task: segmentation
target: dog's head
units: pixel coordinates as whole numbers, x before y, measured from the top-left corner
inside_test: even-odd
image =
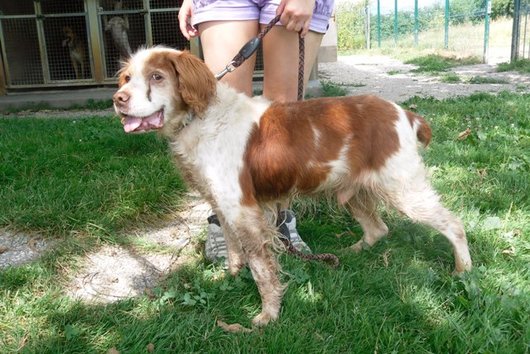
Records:
[[[180,51],[162,47],[139,50],[125,63],[119,73],[119,90],[114,94],[113,99],[115,111],[121,117],[125,132],[142,132],[162,129],[165,125],[178,126],[191,114],[200,116],[205,111],[216,92],[216,81],[214,76],[202,61],[187,51]]]

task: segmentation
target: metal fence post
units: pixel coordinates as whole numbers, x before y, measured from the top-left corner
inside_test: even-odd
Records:
[[[514,0],[514,8],[513,23],[512,32],[511,55],[511,62],[518,60],[520,29],[521,0]]]
[[[381,48],[381,17],[380,4],[380,0],[377,0],[377,31],[378,43],[378,47]]]
[[[398,0],[395,0],[394,17],[394,41],[395,45],[397,45],[398,37]]]
[[[415,0],[414,6],[414,40],[415,46],[418,46],[418,42],[419,24],[418,3],[418,0]]]
[[[486,0],[486,6],[485,21],[484,40],[483,57],[483,61],[484,63],[488,63],[489,55],[489,40],[490,28],[490,24],[491,4],[492,6],[491,0]]]
[[[365,41],[366,49],[370,49],[371,47],[371,33],[370,29],[371,27],[370,23],[371,17],[370,6],[367,4],[365,7]]]
[[[445,19],[444,38],[444,48],[447,49],[448,49],[449,36],[449,23],[450,7],[449,0],[446,0],[445,3]]]

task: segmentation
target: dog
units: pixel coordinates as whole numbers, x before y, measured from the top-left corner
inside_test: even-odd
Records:
[[[84,78],[85,66],[85,46],[83,42],[77,35],[70,26],[64,26],[63,29],[63,33],[65,38],[62,42],[62,46],[68,48],[71,63],[75,73],[75,78],[78,80]]]
[[[417,222],[431,226],[444,235],[454,247],[455,272],[460,273],[471,269],[472,263],[462,222],[440,203],[439,197],[428,182],[424,165],[418,151],[418,141],[427,146],[431,138],[431,129],[422,117],[395,104],[374,96],[311,99],[302,102],[274,103],[262,97],[251,98],[218,81],[204,63],[189,52],[160,47],[137,51],[119,72],[119,89],[113,96],[114,107],[127,133],[158,131],[169,139],[171,150],[185,178],[211,204],[221,223],[228,248],[228,269],[234,276],[245,264],[249,266],[261,296],[262,310],[251,322],[258,327],[278,318],[284,288],[278,277],[279,268],[274,249],[275,235],[271,212],[278,201],[286,201],[299,194],[312,195],[326,193],[334,195],[339,204],[346,207],[360,224],[364,233],[361,239],[351,247],[355,253],[372,246],[389,231],[379,215],[377,205],[382,201]]]
[[[103,18],[105,31],[110,32],[113,42],[121,58],[127,58],[131,56],[132,52],[129,42],[128,37],[129,23],[127,14],[122,17],[118,16],[114,16],[109,21],[106,15]],[[114,4],[114,11],[121,11],[123,8],[123,1],[116,1]]]
[[[129,26],[128,17],[126,16],[122,18],[118,16],[113,16],[110,20],[104,19],[105,31],[109,31],[111,35],[114,44],[119,53],[120,58],[128,58],[132,53],[128,38],[128,34]]]

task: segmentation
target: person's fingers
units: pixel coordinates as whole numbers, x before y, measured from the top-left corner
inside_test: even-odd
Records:
[[[190,36],[186,27],[187,27],[187,25],[186,20],[183,20],[180,15],[179,18],[179,27],[182,34],[187,40],[190,40]]]
[[[309,31],[310,24],[310,20],[307,20],[304,24],[302,30],[300,31],[300,35],[302,38],[306,36]]]

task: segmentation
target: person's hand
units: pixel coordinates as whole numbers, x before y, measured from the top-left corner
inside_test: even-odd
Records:
[[[315,4],[315,0],[282,0],[278,6],[276,14],[281,15],[280,20],[287,30],[295,31],[300,33],[301,37],[304,37],[309,31],[309,27]]]
[[[193,5],[192,0],[184,0],[178,14],[178,18],[180,30],[184,37],[188,40],[198,35],[198,31],[191,25],[191,20],[193,9]]]

